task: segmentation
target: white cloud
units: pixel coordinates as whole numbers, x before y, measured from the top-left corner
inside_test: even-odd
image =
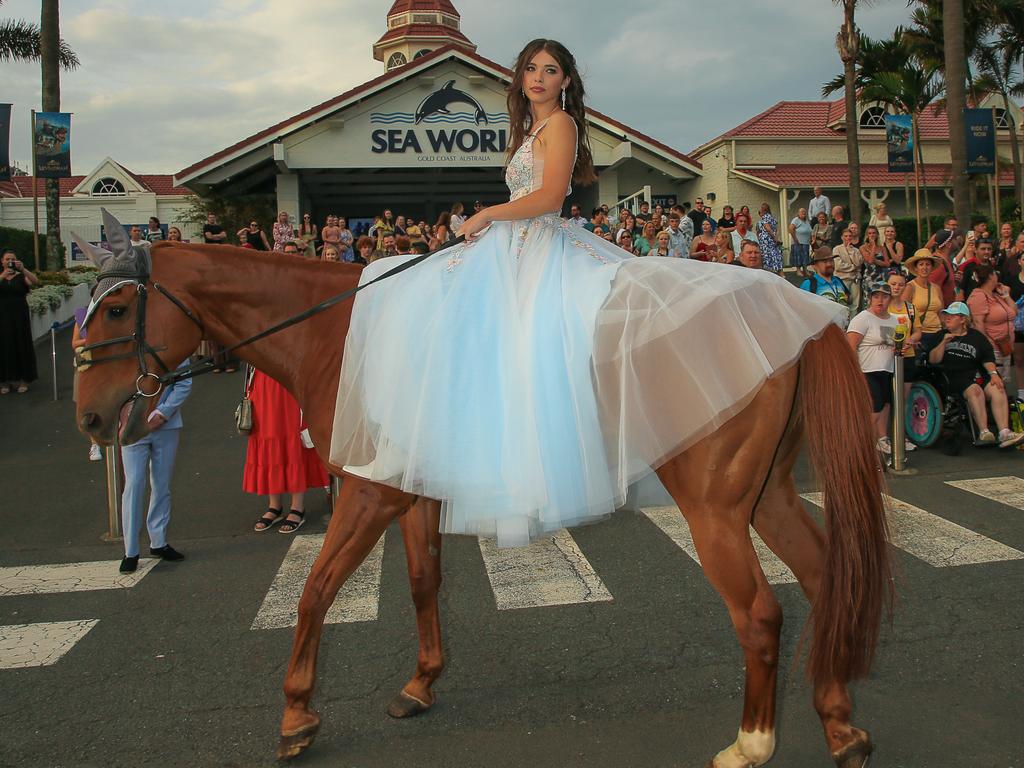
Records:
[[[73,159],[75,172],[87,172],[108,154],[135,171],[172,173],[228,145],[381,74],[384,66],[372,59],[371,45],[385,30],[385,16],[392,0],[217,0],[176,0],[98,0],[89,4],[63,3],[62,33],[84,62],[79,70],[62,75],[62,109],[74,112]],[[482,55],[508,67],[526,41],[539,36],[559,38],[577,54],[594,107],[685,152],[782,99],[817,99],[822,83],[840,70],[833,42],[841,12],[822,0],[722,0],[712,3],[689,0],[647,0],[639,6],[602,0],[554,5],[548,0],[496,3],[492,0],[453,0],[463,17],[463,29]],[[4,99],[16,104],[11,154],[24,164],[28,159],[28,112],[39,102],[39,74],[36,65],[4,64]],[[882,36],[907,17],[904,0],[890,0],[860,13],[861,26],[871,35]],[[7,0],[0,9],[4,17],[38,18],[38,0]]]

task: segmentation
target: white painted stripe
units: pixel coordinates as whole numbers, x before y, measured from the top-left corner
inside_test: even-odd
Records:
[[[0,669],[13,669],[53,665],[58,661],[99,622],[95,619],[86,620],[10,625],[0,626]]]
[[[478,540],[486,571],[491,584],[498,610],[610,601],[614,599],[567,530],[563,529],[521,548],[498,548],[494,540],[482,538]]]
[[[137,572],[122,575],[118,570],[119,561],[96,561],[47,565],[0,567],[0,597],[35,594],[47,594],[125,588],[130,588],[138,584],[159,560],[146,558],[139,561]]]
[[[294,627],[297,623],[298,604],[307,578],[322,547],[325,534],[296,536],[291,545],[265,597],[251,628],[255,630]],[[383,535],[363,562],[340,589],[325,618],[327,624],[373,621],[377,619],[384,543]]]
[[[935,567],[947,567],[1024,559],[1024,553],[907,503],[885,495],[892,544]],[[822,506],[822,494],[818,493],[803,494],[803,498],[818,506]]]
[[[689,527],[679,509],[674,506],[642,509],[643,513],[679,547],[699,565],[700,563]],[[797,579],[789,568],[774,554],[751,527],[750,530],[751,540],[767,580],[771,584],[783,584],[796,583]]]
[[[1024,510],[1024,479],[1011,476],[955,481],[947,481],[946,484],[951,486],[1020,510]]]

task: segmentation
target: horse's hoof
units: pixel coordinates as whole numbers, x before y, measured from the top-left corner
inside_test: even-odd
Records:
[[[294,730],[296,731],[281,735],[277,750],[277,759],[282,760],[289,760],[298,756],[312,744],[320,726],[319,721]]]
[[[398,719],[412,717],[428,710],[432,705],[416,698],[408,694],[403,690],[396,695],[389,704],[387,710],[387,714],[392,717]]]
[[[873,746],[868,736],[865,732],[862,738],[859,738],[832,755],[838,768],[867,768],[869,758],[873,750]]]

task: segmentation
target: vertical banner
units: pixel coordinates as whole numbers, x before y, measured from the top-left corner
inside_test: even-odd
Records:
[[[887,114],[884,118],[888,156],[888,172],[893,173],[906,173],[914,170],[914,153],[912,119],[912,115],[895,115]]]
[[[967,157],[966,169],[968,174],[991,174],[995,172],[995,153],[996,149],[993,113],[992,109],[964,109]]]
[[[0,181],[9,181],[11,176],[9,146],[12,104],[0,104]]]
[[[36,112],[35,117],[35,133],[34,138],[36,162],[36,176],[43,178],[63,178],[71,176],[70,144],[70,113],[52,113]]]

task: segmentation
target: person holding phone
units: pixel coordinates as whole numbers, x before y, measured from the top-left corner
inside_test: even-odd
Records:
[[[0,257],[0,328],[0,395],[9,394],[14,388],[20,395],[28,391],[28,384],[38,378],[27,297],[30,288],[38,283],[37,277],[25,267],[12,249],[4,249]]]

